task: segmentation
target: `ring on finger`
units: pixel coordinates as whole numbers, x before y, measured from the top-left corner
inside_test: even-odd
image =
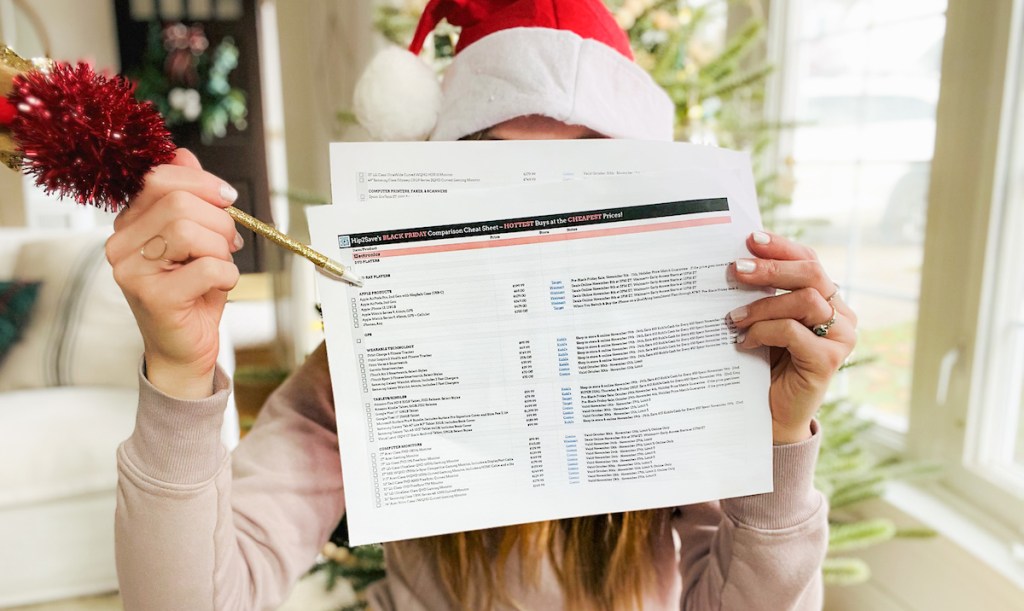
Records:
[[[834,283],[835,288],[831,295],[826,298],[826,301],[831,304],[835,298],[839,295],[840,287],[837,283]]]
[[[818,337],[826,337],[831,327],[836,323],[837,317],[837,311],[834,305],[830,304],[832,310],[832,314],[829,320],[823,323],[813,326],[811,329]]]
[[[175,263],[164,257],[169,247],[167,240],[163,236],[158,234],[146,242],[140,251],[141,256],[148,261],[162,261],[168,263]],[[151,247],[158,239],[163,245],[158,254],[154,252],[158,245]]]

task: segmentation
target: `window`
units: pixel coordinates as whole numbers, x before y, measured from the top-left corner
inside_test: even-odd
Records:
[[[964,1],[950,2],[947,41],[955,41],[943,61],[943,87],[937,115],[937,136],[921,291],[908,445],[911,455],[941,460],[946,466],[941,487],[995,518],[992,525],[1008,527],[1007,543],[1019,545],[1024,527],[1024,465],[1021,461],[1022,330],[1022,273],[1024,149],[1021,90],[1024,30],[1024,0],[1004,0],[981,12]]]
[[[869,416],[898,431],[906,431],[910,400],[912,351],[917,315],[927,196],[935,131],[935,118],[947,0],[790,0],[773,4],[773,26],[786,32],[781,50],[780,119],[795,126],[781,138],[781,156],[791,167],[794,189],[788,218],[803,242],[814,248],[860,318],[859,355],[878,359],[875,363],[852,368],[841,382],[845,394],[864,407]]]
[[[780,140],[781,155],[789,160],[795,182],[792,222],[804,230],[802,241],[815,247],[861,318],[860,355],[877,354],[882,362],[851,369],[842,389],[891,429],[903,432],[896,437],[912,457],[936,460],[946,466],[936,490],[943,498],[968,505],[1009,545],[1019,545],[1024,527],[1024,0],[1000,0],[982,10],[967,0],[776,0],[772,16],[779,77],[774,98],[778,117],[797,126]]]
[[[128,0],[132,18],[137,21],[166,20],[180,20],[184,19],[199,20],[219,19],[224,20],[236,20],[240,18],[244,11],[242,0]]]
[[[1007,82],[1007,111],[1004,115],[1001,146],[1003,159],[997,162],[996,184],[986,263],[987,271],[978,328],[976,368],[974,378],[975,391],[969,407],[965,458],[968,468],[976,474],[1024,498],[1024,264],[1024,119],[1024,76],[1018,51],[1016,74]]]

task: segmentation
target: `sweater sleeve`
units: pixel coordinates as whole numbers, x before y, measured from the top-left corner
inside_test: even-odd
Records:
[[[118,449],[119,480],[115,521],[117,569],[126,611],[272,609],[281,603],[298,577],[309,568],[345,509],[330,379],[323,345],[266,402],[254,426],[231,456],[224,449],[218,436],[231,382],[221,370],[217,372],[213,397],[197,401],[179,401],[162,394],[140,374],[140,400],[135,431]]]
[[[681,540],[680,570],[683,580],[682,610],[691,611],[744,609],[749,611],[820,610],[823,604],[821,569],[828,542],[828,507],[824,496],[813,487],[813,476],[821,437],[816,421],[812,426],[813,437],[800,443],[775,446],[773,452],[774,492],[680,508],[675,524]]]

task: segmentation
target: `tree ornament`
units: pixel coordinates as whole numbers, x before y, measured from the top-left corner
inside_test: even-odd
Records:
[[[202,24],[195,24],[189,27],[182,23],[176,23],[165,27],[162,33],[163,47],[167,53],[164,68],[165,74],[172,84],[184,85],[190,88],[194,88],[199,85],[198,60],[209,47],[209,41],[206,36]]]

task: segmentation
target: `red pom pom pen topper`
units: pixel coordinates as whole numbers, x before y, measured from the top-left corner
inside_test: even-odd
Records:
[[[0,100],[0,161],[35,178],[35,183],[49,193],[114,212],[126,206],[129,200],[142,189],[145,175],[156,166],[171,161],[176,148],[162,118],[152,104],[134,99],[134,83],[120,77],[97,74],[88,64],[71,65],[47,60],[25,60],[5,46],[0,51],[0,91],[8,92]],[[226,209],[235,221],[281,246],[308,259],[327,275],[360,287],[362,280],[342,265],[234,207]]]

